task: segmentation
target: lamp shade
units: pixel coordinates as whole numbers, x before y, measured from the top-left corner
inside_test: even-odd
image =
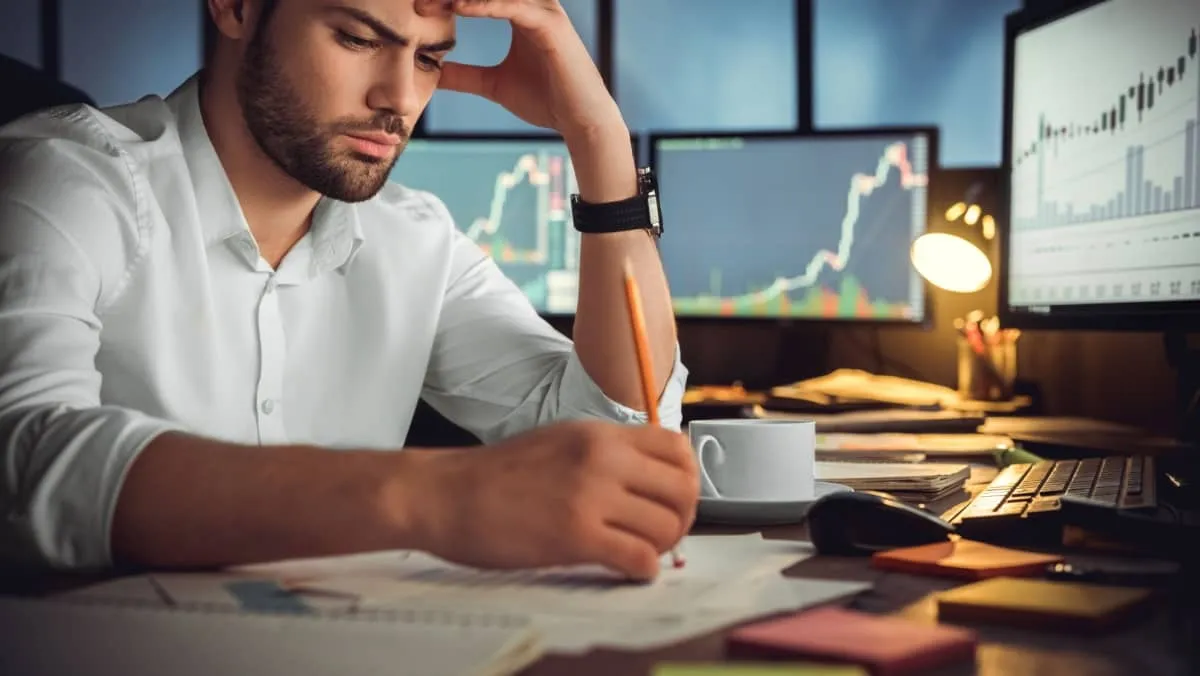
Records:
[[[983,289],[992,278],[992,266],[989,257],[977,246],[963,237],[943,232],[930,232],[922,235],[913,242],[911,249],[911,259],[917,271],[932,284],[948,291],[960,293],[972,293]]]

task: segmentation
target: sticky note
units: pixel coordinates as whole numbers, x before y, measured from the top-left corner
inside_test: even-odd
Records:
[[[1042,575],[1048,565],[1063,561],[1061,556],[1018,550],[962,539],[878,552],[872,555],[872,564],[875,568],[903,572],[975,579],[1004,576]]]
[[[936,594],[939,619],[951,621],[982,622],[1071,631],[1104,629],[1116,624],[1139,609],[1152,598],[1152,590],[1132,587],[1113,587],[1094,584],[998,577]]]
[[[651,676],[868,676],[868,672],[859,666],[806,663],[761,663],[743,662],[709,663],[694,662],[696,663],[662,663],[655,666]]]
[[[920,623],[900,618],[870,614],[833,606],[828,606],[753,624],[732,630],[728,639],[729,654],[751,660],[794,659],[860,665],[876,676],[894,676],[923,673],[946,665],[974,660],[978,639],[974,632],[964,628]]]

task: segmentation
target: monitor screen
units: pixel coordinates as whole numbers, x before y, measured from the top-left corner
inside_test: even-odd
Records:
[[[1029,16],[1015,16],[1009,26],[1006,155],[1008,229],[1002,258],[1001,311],[1010,324],[1030,326],[1151,329],[1175,323],[1200,323],[1200,61],[1197,42],[1200,29],[1200,4],[1193,0],[1103,0],[1034,22]]]
[[[390,179],[412,188],[431,192],[445,203],[458,228],[475,241],[522,290],[540,314],[549,315],[573,314],[577,302],[579,237],[571,222],[569,196],[578,189],[565,144],[559,139],[520,139],[448,137],[411,139],[392,171]]]
[[[698,136],[662,135],[652,139],[665,230],[660,247],[678,317],[805,319],[918,323],[926,320],[926,286],[911,263],[909,252],[913,240],[926,231],[929,172],[937,138],[935,129],[893,129],[784,134]]]

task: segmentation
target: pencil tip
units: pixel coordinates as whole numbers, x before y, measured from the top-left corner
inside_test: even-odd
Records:
[[[624,260],[624,274],[628,277],[633,277],[633,267],[631,259],[627,255]]]

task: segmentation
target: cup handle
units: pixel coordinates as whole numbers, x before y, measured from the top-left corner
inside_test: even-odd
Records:
[[[711,435],[702,435],[698,441],[696,449],[702,493],[712,497],[719,498],[723,497],[716,488],[710,477],[706,468],[705,455],[706,448],[710,445],[714,446],[717,456],[716,460],[718,464],[723,463],[725,454],[724,450],[717,438]]]

